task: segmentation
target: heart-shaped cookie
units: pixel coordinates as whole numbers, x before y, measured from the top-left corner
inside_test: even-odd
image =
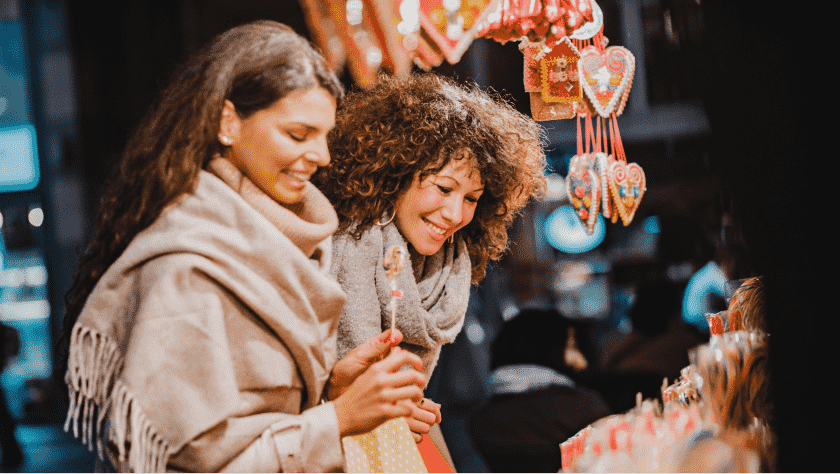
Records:
[[[566,182],[568,196],[587,234],[593,233],[601,200],[600,181],[592,166],[589,155],[576,155],[572,160]]]
[[[444,57],[452,64],[456,64],[472,42],[487,16],[498,9],[499,0],[475,0],[467,2],[459,2],[449,5],[453,2],[443,2],[428,0],[421,0],[419,4],[418,16],[420,24],[430,38],[443,53]],[[454,7],[452,10],[446,7]]]
[[[613,46],[606,48],[605,53],[601,54],[599,50],[593,46],[588,46],[581,51],[581,57],[578,63],[578,69],[581,87],[599,115],[606,118],[619,109],[623,110],[629,85],[631,84],[635,66],[635,59],[630,51],[620,46]]]
[[[623,161],[615,161],[609,166],[608,178],[610,191],[615,208],[625,226],[629,225],[632,220],[646,190],[646,184],[645,175],[641,167],[635,163],[628,164]]]
[[[601,188],[601,214],[606,218],[610,218],[613,213],[613,206],[611,201],[611,197],[609,189],[609,176],[608,171],[611,163],[615,161],[612,155],[609,156],[602,152],[598,152],[594,154],[595,159],[594,164],[594,168],[599,177]]]

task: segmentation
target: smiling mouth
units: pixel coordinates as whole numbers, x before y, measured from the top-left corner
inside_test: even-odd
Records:
[[[441,236],[446,234],[447,231],[433,224],[429,221],[423,218],[423,222],[431,229],[436,233]]]
[[[286,172],[283,172],[292,178],[298,181],[305,182],[309,180],[311,175],[306,173],[302,173],[293,171],[284,171]]]

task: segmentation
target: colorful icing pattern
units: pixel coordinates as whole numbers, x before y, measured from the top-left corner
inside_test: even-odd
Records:
[[[629,225],[632,220],[646,190],[646,182],[644,173],[641,167],[635,163],[628,164],[623,161],[616,161],[611,164],[609,168],[608,177],[609,185],[613,203],[622,221],[625,226]]]
[[[592,165],[591,157],[585,154],[573,157],[566,183],[569,199],[588,235],[593,233],[601,200],[601,190],[600,181]]]
[[[607,48],[603,54],[593,46],[588,46],[582,50],[578,67],[580,83],[584,92],[589,99],[596,112],[604,118],[608,118],[613,113],[623,109],[627,99],[635,67],[635,59],[630,51],[620,46],[612,46]]]

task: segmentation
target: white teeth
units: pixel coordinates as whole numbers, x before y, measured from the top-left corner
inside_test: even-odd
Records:
[[[445,231],[426,220],[423,221],[428,225],[426,226],[428,226],[438,234],[440,235],[444,235]]]
[[[286,174],[287,174],[294,179],[301,181],[308,181],[308,180],[310,176],[307,174],[290,171],[287,171]]]

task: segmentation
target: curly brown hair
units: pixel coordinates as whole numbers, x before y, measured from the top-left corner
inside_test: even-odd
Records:
[[[438,172],[452,160],[473,159],[482,179],[484,191],[477,204],[473,220],[458,232],[467,244],[472,264],[472,282],[476,283],[483,279],[488,261],[499,259],[507,248],[507,228],[532,197],[541,195],[545,189],[544,131],[534,121],[517,111],[498,94],[484,92],[476,84],[460,85],[450,79],[430,74],[416,74],[401,78],[382,76],[373,88],[349,93],[337,113],[336,126],[328,138],[332,160],[329,166],[320,169],[312,180],[330,200],[339,215],[339,232],[346,232],[355,224],[351,234],[358,238],[384,214],[391,212],[399,196],[410,187],[415,177],[423,178]]]

